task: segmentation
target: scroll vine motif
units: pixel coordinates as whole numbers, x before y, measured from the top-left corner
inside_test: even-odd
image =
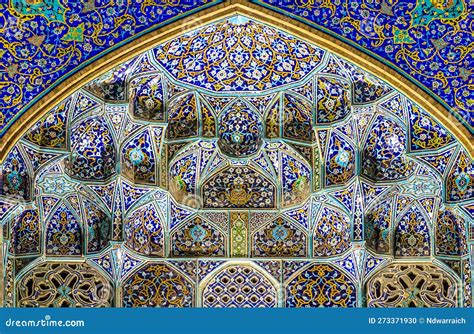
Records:
[[[122,42],[151,27],[162,24],[182,14],[217,1],[210,0],[188,1],[154,1],[136,2],[121,0],[100,4],[96,1],[82,1],[48,0],[37,1],[23,0],[10,0],[0,4],[0,56],[2,60],[0,67],[0,89],[1,93],[0,104],[0,134],[4,134],[8,126],[12,124],[18,115],[24,112],[28,103],[38,96],[50,86],[60,82],[61,78],[93,58]]]
[[[472,62],[474,43],[472,43],[473,36],[472,21],[469,17],[470,8],[467,0],[440,1],[428,0],[392,0],[376,1],[366,0],[358,1],[342,0],[337,3],[332,1],[310,1],[260,0],[275,11],[290,14],[321,26],[365,49],[370,51],[399,68],[402,73],[412,76],[417,81],[422,83],[449,106],[453,114],[466,122],[468,128],[472,131],[474,123],[469,115],[473,98],[472,89],[473,81],[472,70],[469,66]]]
[[[100,5],[93,1],[79,1],[51,0],[39,1],[11,0],[0,8],[0,54],[2,61],[0,68],[0,87],[3,95],[0,101],[0,129],[2,136],[16,118],[26,110],[27,104],[42,93],[47,88],[60,82],[63,77],[94,57],[149,28],[162,24],[184,13],[218,2],[210,0],[190,1],[154,1],[134,2],[121,0]],[[272,8],[287,12],[313,22],[355,43],[397,66],[403,72],[422,82],[448,105],[456,116],[463,118],[470,129],[473,125],[468,112],[472,105],[472,70],[468,67],[472,60],[472,23],[469,17],[469,6],[467,0],[435,1],[390,0],[377,2],[367,0],[359,1],[344,0],[337,4],[331,1],[304,1],[262,0]],[[280,65],[277,73],[281,82],[290,77],[299,79],[320,62],[322,52],[316,57],[312,47],[299,43],[297,49],[300,55]],[[272,73],[262,73],[258,68],[230,77],[240,79],[227,84],[242,88],[242,78],[248,81],[248,86],[267,85],[273,87]],[[253,43],[260,42],[266,47],[271,41],[258,41],[260,29],[248,24],[253,37],[245,45],[252,51]],[[226,89],[221,82],[198,81],[202,71],[196,71],[194,79],[198,84],[211,85],[217,89]],[[281,54],[286,55],[291,43],[282,43]],[[256,58],[276,62],[268,53]],[[222,62],[230,57],[217,57],[215,61]],[[225,69],[222,75],[230,73],[230,68]],[[231,58],[233,64],[241,58]],[[231,46],[236,49],[240,42]],[[242,29],[241,36],[247,32]]]
[[[194,298],[194,290],[192,284],[180,273],[169,265],[162,263],[151,263],[140,269],[125,282],[123,288],[123,305],[126,307],[192,307]]]
[[[286,302],[286,307],[352,307],[356,306],[356,289],[355,285],[346,274],[335,268],[330,265],[324,264],[314,264],[301,272],[289,282],[286,288],[286,293],[287,297]]]

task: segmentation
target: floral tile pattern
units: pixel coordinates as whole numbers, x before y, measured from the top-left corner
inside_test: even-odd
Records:
[[[428,113],[390,85],[328,52],[321,52],[318,65],[304,74],[286,73],[287,80],[279,76],[272,87],[258,87],[245,80],[246,62],[234,62],[226,89],[201,85],[192,76],[177,78],[173,69],[196,58],[203,62],[207,83],[215,83],[220,75],[212,59],[207,60],[206,40],[193,38],[225,29],[216,39],[218,46],[238,44],[226,56],[252,59],[245,46],[255,46],[251,51],[283,58],[278,42],[266,44],[261,41],[281,39],[294,46],[302,42],[267,25],[237,16],[193,31],[165,44],[170,45],[191,38],[180,61],[163,63],[158,57],[164,44],[137,57],[79,88],[28,130],[7,155],[0,167],[0,218],[6,235],[3,241],[6,288],[5,306],[227,307],[381,307],[386,306],[471,307],[472,218],[474,166],[464,147]],[[275,62],[261,63],[261,74],[274,71]],[[256,32],[251,38],[240,32],[248,30]]]

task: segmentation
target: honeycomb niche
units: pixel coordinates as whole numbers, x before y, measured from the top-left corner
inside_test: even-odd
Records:
[[[122,64],[73,93],[42,118],[18,141],[0,167],[0,217],[4,230],[4,306],[11,307],[463,307],[471,306],[471,268],[474,192],[474,168],[468,153],[443,126],[406,96],[351,63],[305,41],[243,16],[220,21],[177,37]]]

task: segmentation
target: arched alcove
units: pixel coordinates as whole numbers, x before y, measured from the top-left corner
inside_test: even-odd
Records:
[[[99,61],[105,70],[65,84],[64,91],[45,97],[43,106],[48,111],[39,122],[25,121],[26,134],[8,139],[13,142],[1,166],[1,218],[8,226],[6,262],[10,272],[5,278],[7,292],[15,291],[20,281],[16,275],[36,275],[34,264],[40,256],[53,263],[85,262],[86,266],[64,264],[64,275],[75,275],[74,270],[100,273],[121,287],[109,302],[116,306],[207,306],[270,307],[364,306],[361,295],[378,294],[366,281],[370,276],[385,279],[384,264],[402,265],[407,261],[416,266],[406,274],[409,278],[424,268],[429,274],[439,275],[437,261],[445,263],[458,275],[456,299],[449,290],[445,295],[450,306],[471,305],[467,224],[472,218],[474,173],[470,145],[460,130],[447,123],[434,103],[377,63],[371,64],[357,52],[349,53],[336,43],[290,21],[285,26],[267,13],[256,13],[253,7],[238,2],[230,8],[217,11],[192,28],[177,32],[175,25],[164,35],[149,35],[146,46],[135,46],[129,54]],[[55,109],[48,98],[65,97]],[[164,290],[169,291],[177,299],[160,297]],[[229,299],[219,300],[219,291],[226,291]],[[301,293],[300,289],[309,289],[311,298]],[[369,305],[386,306],[383,300]],[[221,284],[224,279],[240,284]],[[145,293],[152,286],[153,294]]]

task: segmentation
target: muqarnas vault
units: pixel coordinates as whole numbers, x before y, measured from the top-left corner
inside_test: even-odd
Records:
[[[446,129],[407,96],[351,63],[315,46],[262,23],[241,16],[217,22],[178,37],[140,55],[78,89],[33,126],[13,148],[2,165],[1,214],[4,231],[4,306],[33,307],[408,307],[452,307],[471,306],[472,295],[469,248],[472,242],[474,164],[469,154]]]

